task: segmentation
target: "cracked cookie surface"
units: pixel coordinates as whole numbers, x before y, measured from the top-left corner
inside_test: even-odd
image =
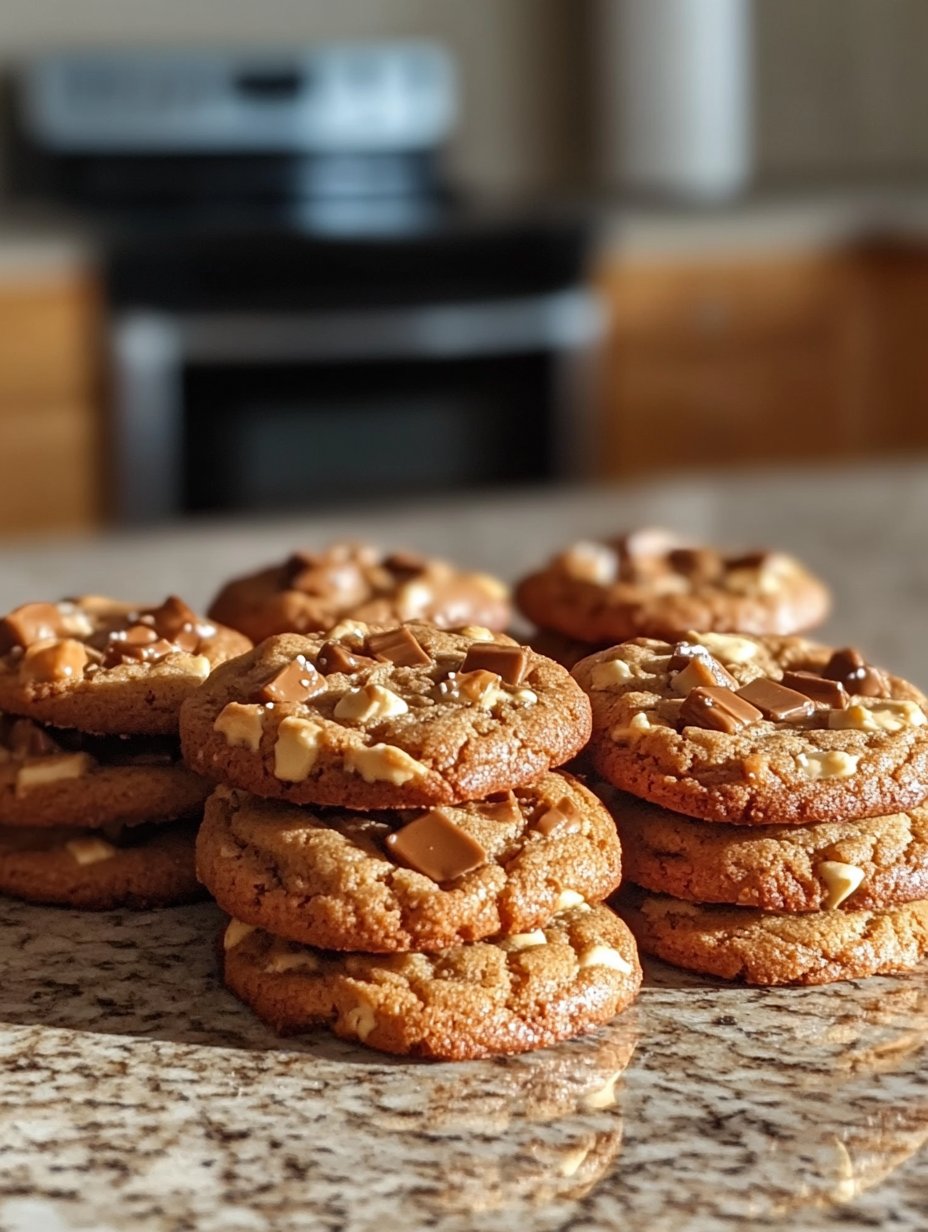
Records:
[[[413,623],[389,631],[348,621],[325,635],[279,635],[219,670],[182,707],[181,742],[187,763],[197,772],[263,796],[304,804],[335,805],[357,810],[417,807],[476,799],[530,782],[552,766],[564,763],[586,743],[590,728],[589,701],[564,668],[530,650],[494,641],[486,630],[477,638]]]
[[[612,540],[580,542],[556,555],[547,566],[524,578],[515,588],[517,607],[541,627],[588,644],[610,644],[635,637],[676,638],[691,629],[724,632],[742,631],[757,634],[794,634],[813,627],[826,617],[830,604],[828,589],[793,557],[777,552],[722,553],[710,547],[692,544],[664,531],[642,530]]]
[[[293,553],[287,560],[226,583],[209,607],[209,616],[244,633],[256,643],[276,634],[287,632],[307,633],[325,631],[346,618],[372,623],[392,623],[414,620],[444,628],[479,624],[501,632],[508,626],[510,615],[508,587],[488,574],[460,570],[447,562],[406,551],[384,551],[368,544],[336,543],[318,551]]]
[[[627,879],[651,891],[698,903],[720,903],[777,912],[814,912],[839,908],[843,910],[877,909],[928,897],[928,806],[918,806],[908,812],[850,821],[827,821],[805,826],[726,826],[697,821],[617,792],[609,803],[623,840],[623,860]]]
[[[599,774],[616,787],[688,816],[734,824],[793,824],[881,815],[910,809],[923,801],[928,775],[928,733],[921,692],[911,684],[868,667],[879,675],[884,696],[845,694],[840,710],[812,703],[809,713],[783,722],[769,719],[758,713],[733,731],[709,729],[687,718],[688,693],[720,695],[726,689],[679,690],[671,664],[675,645],[654,639],[636,639],[583,659],[572,673],[590,697],[595,721],[588,755]],[[836,652],[802,639],[690,633],[685,640],[724,668],[735,691],[759,679],[779,683],[787,672],[807,673],[819,680]]]
[[[786,914],[732,907],[702,906],[628,887],[619,895],[618,908],[630,926],[642,951],[674,965],[708,975],[760,985],[815,984],[913,970],[928,956],[928,901],[922,900],[883,909]]]
[[[0,827],[0,892],[32,902],[90,910],[108,910],[121,907],[143,909],[191,902],[205,895],[195,876],[194,855],[196,824],[177,822],[164,825],[134,827],[113,831],[56,828]]]
[[[214,666],[249,649],[252,643],[238,632],[204,621],[173,595],[157,607],[147,608],[103,597],[91,596],[55,603],[29,603],[0,619],[0,709],[61,727],[72,728],[91,733],[123,735],[176,733],[180,703],[205,680]]]
[[[279,1034],[293,1034],[326,1024],[337,1035],[389,1053],[457,1060],[542,1048],[605,1023],[626,1008],[636,996],[642,979],[634,941],[627,927],[610,909],[578,907],[561,913],[542,929],[543,940],[524,949],[516,939],[474,942],[435,953],[359,954],[335,955],[286,942],[233,921],[226,930],[222,958],[225,985]]]
[[[196,850],[199,877],[226,913],[281,937],[328,949],[372,951],[435,950],[504,933],[530,933],[552,917],[565,894],[572,901],[601,901],[618,886],[621,874],[621,850],[612,817],[596,797],[568,775],[550,773],[503,799],[442,808],[441,815],[475,844],[480,864],[446,880],[398,862],[386,840],[424,814],[352,813],[339,809],[311,811],[219,787],[207,804]]]

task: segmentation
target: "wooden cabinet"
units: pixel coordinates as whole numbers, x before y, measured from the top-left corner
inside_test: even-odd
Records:
[[[748,260],[743,258],[667,263],[614,262],[605,270],[602,285],[609,309],[610,329],[602,366],[602,452],[604,476],[614,476],[646,471],[770,461],[843,459],[860,453],[865,447],[867,373],[870,365],[863,272],[855,254]]]
[[[99,521],[101,500],[100,313],[98,290],[90,278],[73,275],[6,278],[0,273],[0,528],[3,535],[45,530],[82,530]]]

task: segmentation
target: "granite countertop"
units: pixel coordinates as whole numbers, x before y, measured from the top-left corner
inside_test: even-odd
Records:
[[[212,948],[219,913],[209,904],[157,912],[84,915],[1,901],[0,1045],[6,1068],[0,1094],[0,1228],[3,1232],[259,1230],[417,1228],[651,1232],[891,1227],[921,1232],[928,1195],[928,1066],[928,972],[811,989],[753,990],[716,984],[649,962],[641,999],[632,1011],[591,1037],[525,1057],[457,1065],[405,1062],[355,1048],[326,1035],[278,1041],[215,983]],[[827,631],[926,683],[928,671],[922,612],[928,591],[928,467],[912,466],[651,484],[610,492],[532,494],[263,525],[222,525],[10,549],[0,554],[0,605],[71,590],[106,589],[157,599],[169,586],[202,603],[224,573],[245,568],[292,545],[348,533],[419,544],[513,576],[561,542],[635,521],[675,525],[691,532],[781,545],[799,552],[833,581],[840,603]]]

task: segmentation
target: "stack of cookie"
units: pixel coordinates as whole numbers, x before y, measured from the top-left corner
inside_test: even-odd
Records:
[[[216,672],[181,709],[181,736],[189,766],[221,783],[208,802],[197,848],[199,876],[232,920],[224,932],[223,966],[226,985],[279,1032],[297,1032],[327,1022],[337,1034],[389,1052],[455,1059],[542,1047],[611,1019],[634,998],[641,978],[633,939],[623,923],[601,902],[620,881],[620,850],[613,821],[596,797],[572,777],[551,771],[582,748],[589,735],[590,703],[563,667],[486,629],[453,634],[422,623],[380,628],[348,620],[327,633],[278,635]]]
[[[829,608],[829,595],[825,586],[793,558],[780,552],[758,551],[726,553],[659,529],[640,529],[608,541],[577,543],[556,555],[546,567],[524,578],[516,588],[516,600],[521,612],[538,626],[532,645],[569,667],[594,651],[634,637],[652,637],[677,641],[689,630],[781,635],[803,632],[822,622]]]
[[[338,541],[319,551],[296,550],[286,559],[225,583],[209,608],[210,617],[242,632],[256,644],[269,636],[289,632],[305,633],[326,631],[347,617],[369,623],[396,623],[416,621],[447,629],[471,625],[504,631],[510,620],[509,588],[498,579],[485,573],[464,571],[443,560],[428,557],[405,549],[383,550],[369,544]]]
[[[199,896],[193,861],[195,830],[209,786],[181,763],[177,727],[181,702],[201,684],[214,665],[249,648],[249,641],[237,633],[210,625],[174,596],[151,610],[96,596],[62,603],[29,603],[0,620],[0,780],[0,891],[32,901],[90,909],[168,905]]]
[[[800,639],[692,633],[677,643],[640,638],[590,656],[575,666],[574,676],[591,698],[593,710],[592,763],[607,783],[629,794],[612,800],[624,847],[626,871],[636,886],[624,890],[619,905],[644,951],[694,971],[760,984],[809,984],[911,969],[928,953],[928,732],[924,697],[915,687],[870,664],[854,649],[833,650]]]

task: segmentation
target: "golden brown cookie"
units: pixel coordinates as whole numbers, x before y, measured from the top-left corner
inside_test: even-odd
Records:
[[[621,850],[612,817],[596,797],[569,776],[549,772],[529,785],[495,799],[424,811],[367,814],[292,806],[220,787],[208,801],[197,845],[198,876],[227,914],[281,937],[326,949],[371,951],[436,950],[505,933],[531,933],[567,902],[601,901],[618,886],[621,874]]]
[[[359,543],[336,543],[318,552],[297,551],[284,561],[226,583],[209,608],[210,617],[244,633],[256,643],[283,632],[311,633],[325,631],[347,617],[369,623],[391,624],[413,620],[446,628],[478,624],[500,632],[508,626],[510,615],[508,587],[488,574],[461,571],[449,563],[403,550],[389,551]]]
[[[755,551],[728,553],[689,542],[667,532],[644,529],[607,541],[577,543],[555,556],[546,567],[524,578],[515,589],[518,608],[539,626],[589,644],[609,644],[640,636],[675,639],[692,629],[761,634],[793,634],[813,627],[826,617],[830,602],[827,588],[792,557],[778,552]]]
[[[865,662],[855,650],[834,651],[799,638],[751,638],[746,635],[690,634],[679,644],[639,638],[581,660],[572,673],[591,698],[595,723],[588,755],[599,774],[615,786],[689,816],[735,824],[793,824],[881,815],[909,809],[922,802],[928,789],[928,726],[919,689]]]
[[[249,654],[217,670],[182,708],[181,731],[184,756],[193,770],[261,796],[361,810],[425,806],[477,799],[527,783],[581,749],[589,735],[589,702],[565,669],[527,649],[412,624],[385,631],[348,621],[327,634],[278,636],[267,640]]]
[[[173,595],[156,608],[146,608],[110,599],[92,596],[56,603],[27,603],[0,619],[0,709],[47,723],[99,734],[176,734],[180,704],[207,677],[214,666],[249,649],[251,643],[240,633],[206,622]]]
[[[390,1053],[456,1060],[539,1049],[595,1028],[622,1012],[637,996],[641,975],[634,942],[627,928],[607,907],[576,907],[555,917],[530,944],[518,938],[458,946],[435,954],[403,953],[386,955],[348,954],[338,956],[283,941],[234,920],[225,931],[223,956],[224,978],[227,987],[279,1034],[295,1034],[327,1023],[335,1034]]]
[[[26,827],[0,827],[0,892],[32,902],[92,910],[107,910],[119,907],[142,909],[190,902],[204,896],[194,872],[195,823],[177,822],[164,825],[133,827],[110,831],[79,831],[72,828]]]
[[[546,629],[537,629],[529,639],[528,644],[538,652],[570,669],[578,662],[599,650],[607,648],[605,645],[593,644],[576,640]]]
[[[908,812],[850,821],[829,821],[803,826],[728,826],[697,821],[618,792],[610,803],[623,843],[625,877],[646,889],[698,903],[720,903],[777,912],[878,909],[928,897],[928,805],[917,806]]]
[[[0,825],[101,827],[107,825],[133,824],[150,820],[164,821],[200,814],[211,785],[182,765],[177,737],[92,737],[71,729],[48,728],[23,718],[0,717]]]
[[[928,900],[879,909],[786,914],[731,907],[703,906],[649,893],[630,886],[619,895],[618,908],[632,930],[642,951],[679,967],[722,978],[762,985],[796,984],[807,985],[913,970],[928,956]]]

